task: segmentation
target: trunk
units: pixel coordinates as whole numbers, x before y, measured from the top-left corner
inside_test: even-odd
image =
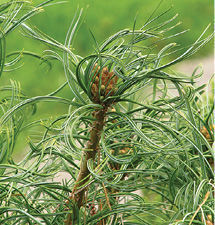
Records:
[[[86,149],[83,153],[81,163],[80,170],[77,178],[76,183],[71,194],[70,199],[73,200],[74,204],[80,209],[81,206],[83,206],[85,198],[85,194],[87,190],[87,187],[82,188],[79,192],[79,188],[84,186],[86,184],[90,177],[90,172],[87,167],[87,163],[90,158],[94,161],[99,147],[99,143],[105,122],[105,118],[107,110],[107,106],[102,109],[98,110],[94,112],[94,116],[95,120],[93,123],[92,128],[90,132],[90,139],[87,143]],[[67,220],[65,221],[65,225],[72,225],[73,223],[71,216],[71,214],[68,214]]]

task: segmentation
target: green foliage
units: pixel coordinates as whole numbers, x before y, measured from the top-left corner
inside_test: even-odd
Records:
[[[41,6],[51,5],[54,1],[49,0],[32,9],[27,1],[13,1],[0,5],[1,30],[0,42],[1,52],[0,64],[2,77],[8,69],[14,70],[23,56],[27,55],[51,66],[57,62],[62,65],[66,80],[50,93],[29,98],[23,94],[17,82],[11,81],[11,85],[0,88],[0,145],[1,149],[0,160],[0,224],[108,224],[113,225],[128,224],[204,224],[214,218],[214,174],[213,169],[214,157],[213,114],[214,104],[208,90],[205,94],[205,85],[197,87],[194,79],[201,77],[202,71],[197,68],[190,77],[180,75],[171,70],[171,66],[191,56],[213,38],[213,34],[206,35],[208,26],[192,45],[181,47],[174,43],[165,44],[169,37],[168,31],[177,27],[176,16],[172,16],[164,21],[170,11],[154,15],[139,29],[134,22],[133,29],[120,30],[100,44],[94,39],[95,50],[85,58],[73,51],[74,38],[81,18],[82,10],[77,10],[63,44],[31,25],[26,23],[27,19],[41,10]],[[25,51],[5,53],[7,34],[20,27],[24,35],[38,41],[49,48],[42,55]],[[31,134],[24,159],[19,160],[13,159],[13,152],[17,139],[27,129]],[[43,104],[56,106],[65,105],[66,113],[47,118],[43,118],[37,109]],[[84,190],[83,204],[79,205],[77,195]],[[78,176],[85,169],[87,175],[81,181]],[[102,109],[104,113],[103,121],[97,116]],[[153,47],[161,42],[159,51]],[[69,91],[70,95],[65,97],[64,90]],[[210,82],[207,90],[214,89]],[[93,141],[98,144],[89,149]],[[94,151],[94,157],[84,158],[90,155]],[[92,135],[97,128],[97,136]],[[182,35],[182,31],[174,35]],[[86,168],[82,167],[85,161]]]
[[[132,27],[136,17],[137,28],[141,27],[147,20],[161,0],[131,0],[116,1],[114,0],[103,1],[97,0],[72,0],[62,4],[55,4],[47,8],[30,20],[32,24],[40,28],[40,30],[53,37],[58,41],[63,43],[68,28],[75,12],[78,6],[85,9],[81,21],[81,25],[75,39],[73,47],[76,54],[81,55],[89,55],[95,47],[90,30],[91,30],[99,43],[100,43],[107,37],[123,29]],[[194,42],[209,23],[213,23],[213,2],[210,0],[182,0],[178,1],[166,0],[161,4],[159,11],[162,12],[174,5],[167,16],[179,13],[177,22],[182,21],[180,25],[169,31],[170,36],[183,30],[191,29],[191,31],[185,33],[181,36],[174,37],[174,42],[178,43],[183,47],[187,46]],[[40,65],[40,61],[25,57],[15,74],[15,79],[19,80],[22,84],[22,88],[28,96],[45,95],[53,90],[65,81],[62,75],[61,64],[56,61],[53,64],[53,71],[45,64]],[[27,38],[24,42],[17,29],[7,37],[7,53],[14,51],[20,51],[25,50],[32,51],[40,55],[48,48]],[[202,57],[205,55],[212,54],[213,48],[213,41],[204,47],[204,50],[198,52],[194,56]],[[1,83],[8,85],[8,79],[14,79],[14,73],[9,71],[6,76],[1,78]],[[52,111],[57,111],[57,113],[65,113],[67,109],[63,106],[56,109],[52,108]],[[51,106],[47,107],[45,105],[41,108],[41,112],[48,114]],[[35,6],[41,2],[41,0],[32,0]],[[69,97],[70,92],[65,90],[64,95]],[[52,85],[47,85],[48,79],[52,80]],[[213,32],[213,26],[210,26],[210,32]],[[166,44],[173,41],[171,39],[166,41]],[[161,48],[160,43],[157,43],[159,49]],[[168,17],[163,17],[164,22]],[[6,0],[1,0],[1,2],[6,2]],[[61,1],[57,0],[56,3]]]

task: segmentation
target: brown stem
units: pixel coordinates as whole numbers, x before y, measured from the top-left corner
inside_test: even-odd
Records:
[[[89,159],[95,160],[96,154],[99,146],[99,142],[101,137],[101,133],[103,129],[105,121],[105,117],[108,107],[104,107],[103,109],[95,110],[94,115],[95,120],[93,123],[92,128],[90,132],[90,139],[87,143],[87,147],[86,145],[87,150],[83,152],[80,169],[75,185],[71,194],[70,198],[79,209],[82,205],[83,206],[85,195],[87,189],[88,188],[83,186],[88,182],[89,178],[90,172],[87,167],[87,163]],[[71,214],[68,214],[67,220],[65,221],[65,225],[72,225],[71,216]],[[80,187],[85,187],[81,189],[80,188]]]

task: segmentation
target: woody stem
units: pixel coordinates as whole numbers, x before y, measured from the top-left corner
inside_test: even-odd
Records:
[[[95,120],[92,125],[92,128],[90,132],[90,139],[87,143],[86,147],[87,151],[84,151],[82,157],[80,168],[80,170],[75,184],[71,194],[70,198],[74,203],[79,209],[82,205],[83,206],[86,190],[87,192],[87,188],[85,185],[88,181],[90,176],[90,172],[88,169],[87,164],[88,160],[92,159],[94,161],[96,156],[97,150],[99,146],[99,143],[103,129],[105,121],[106,112],[108,107],[103,107],[105,108],[97,110],[94,112],[94,116]],[[66,221],[64,225],[72,225],[71,216],[69,213]]]

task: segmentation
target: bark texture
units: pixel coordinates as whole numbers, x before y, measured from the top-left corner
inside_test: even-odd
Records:
[[[93,114],[95,120],[92,125],[92,127],[90,131],[90,139],[87,143],[86,149],[83,153],[81,163],[80,170],[77,178],[76,183],[71,194],[70,198],[79,209],[84,204],[85,196],[87,189],[88,188],[83,186],[86,184],[90,177],[90,172],[87,167],[87,163],[90,158],[94,161],[96,157],[96,153],[98,152],[101,135],[105,122],[105,118],[107,110],[108,107],[104,107],[103,109],[96,110]],[[65,225],[74,225],[71,214],[68,214],[67,220],[65,221]]]

